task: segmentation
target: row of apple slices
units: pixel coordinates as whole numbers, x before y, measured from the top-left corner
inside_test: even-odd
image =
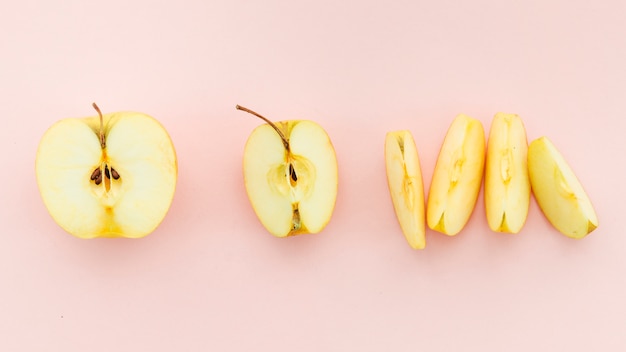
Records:
[[[403,232],[411,247],[421,249],[425,247],[425,225],[434,230],[452,236],[458,234],[468,221],[476,204],[484,173],[485,177],[485,207],[489,227],[495,232],[516,233],[522,229],[528,214],[531,188],[541,210],[553,226],[562,233],[573,238],[582,238],[597,227],[598,221],[590,201],[578,180],[562,156],[547,137],[540,137],[528,145],[524,126],[518,115],[498,113],[494,118],[491,126],[486,154],[483,128],[481,122],[462,114],[456,117],[449,128],[441,148],[433,175],[426,208],[419,160],[416,145],[409,130],[390,132],[386,135],[385,150],[386,168],[390,193],[397,217]]]
[[[177,177],[177,159],[173,144],[167,132],[158,121],[147,115],[134,112],[122,112],[103,115],[94,103],[98,116],[78,119],[64,119],[53,125],[43,136],[37,152],[36,175],[43,201],[55,221],[68,232],[80,238],[109,237],[142,237],[152,232],[168,212],[174,195]],[[336,155],[329,137],[321,126],[309,120],[290,120],[273,123],[252,110],[236,107],[266,121],[251,133],[245,146],[243,162],[244,182],[249,199],[258,218],[269,232],[278,237],[320,232],[331,219],[337,194],[338,172]],[[580,184],[561,156],[547,138],[542,137],[527,146],[525,130],[518,115],[497,114],[492,124],[487,155],[485,197],[488,222],[493,231],[517,232],[523,227],[528,211],[531,185],[540,207],[556,228],[568,236],[581,238],[597,227],[596,215]],[[424,205],[424,189],[415,143],[409,131],[390,132],[386,138],[386,160],[388,181],[394,206],[402,229],[412,247],[425,248],[425,220],[430,228],[451,235],[457,234],[466,224],[474,208],[480,189],[485,161],[485,141],[481,122],[460,114],[450,126],[439,155],[430,189],[427,210]]]

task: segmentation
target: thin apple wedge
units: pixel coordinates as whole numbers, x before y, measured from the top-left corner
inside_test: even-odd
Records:
[[[409,131],[404,130],[387,133],[385,143],[385,154],[386,170],[389,189],[396,215],[402,230],[410,246],[415,249],[425,249],[425,208],[423,184],[419,159],[414,139]]]
[[[546,217],[555,228],[566,236],[577,239],[581,239],[598,227],[598,220],[594,209],[580,182],[561,154],[546,136],[534,140],[530,145],[528,152],[528,165],[531,187],[539,206]]]
[[[528,145],[524,125],[518,115],[513,114],[497,113],[492,122],[488,141],[485,176],[485,209],[489,226],[494,232],[518,233],[524,225],[528,214],[530,198],[530,185],[527,162]]]
[[[338,168],[335,152],[330,139],[324,129],[315,122],[306,120],[292,120],[274,123],[253,111],[237,105],[238,109],[252,114],[267,122],[253,130],[245,146],[243,161],[244,182],[249,199],[257,216],[265,228],[274,236],[281,237],[320,232],[330,220],[333,212],[337,194],[338,182]]]
[[[483,128],[481,122],[461,113],[454,120],[448,130],[440,151],[433,175],[429,192],[427,208],[427,224],[432,229],[450,236],[458,234],[463,228],[469,219],[475,206],[480,190],[484,168],[485,154],[485,141]]]

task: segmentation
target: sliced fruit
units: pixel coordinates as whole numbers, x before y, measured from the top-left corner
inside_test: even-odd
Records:
[[[74,118],[61,120],[48,129],[40,141],[36,159],[36,176],[43,201],[54,220],[69,233],[80,238],[109,237],[120,237],[139,238],[151,233],[161,222],[168,211],[174,195],[177,177],[177,161],[172,141],[162,125],[150,116],[135,112],[121,112],[102,115],[94,104],[100,116],[84,118]]]
[[[388,185],[396,215],[402,230],[410,246],[415,249],[425,249],[425,207],[423,183],[417,149],[413,137],[409,131],[404,130],[387,133],[385,143],[385,156]]]
[[[486,215],[489,226],[495,232],[518,233],[525,223],[528,213],[530,197],[530,183],[528,173],[527,159],[528,145],[524,125],[518,115],[513,114],[497,113],[492,122],[488,141],[485,176],[485,203]]]
[[[469,219],[475,206],[480,189],[484,169],[485,151],[485,143],[483,127],[480,121],[460,113],[455,119],[449,128],[441,148],[433,175],[428,197],[427,212],[427,223],[430,228],[450,236],[458,234],[463,228]]]
[[[555,228],[566,236],[579,239],[584,237],[598,227],[598,220],[594,209],[581,184],[561,154],[546,136],[534,140],[530,145],[528,152],[528,165],[531,187],[539,206],[546,217]]]
[[[237,109],[248,112],[267,122],[253,130],[245,146],[243,161],[244,180],[247,193],[253,208],[260,221],[273,236],[282,237],[308,233],[319,233],[331,219],[336,199],[338,184],[338,172],[336,156],[332,143],[324,129],[316,123],[308,120],[292,120],[273,123],[255,112],[237,105]]]

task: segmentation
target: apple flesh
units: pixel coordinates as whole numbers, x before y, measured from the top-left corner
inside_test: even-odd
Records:
[[[36,159],[36,176],[42,198],[51,216],[65,231],[79,238],[112,237],[139,238],[151,233],[161,222],[168,211],[173,198],[177,177],[177,163],[175,151],[169,135],[158,121],[145,114],[133,112],[119,112],[95,117],[62,119],[49,128],[40,141]]]
[[[292,120],[273,123],[252,111],[237,105],[237,109],[251,113],[268,122],[255,128],[249,137],[244,149],[243,166],[245,188],[254,211],[265,228],[274,236],[281,237],[320,232],[330,220],[335,206],[338,184],[338,169],[336,155],[329,136],[321,126],[310,120]]]
[[[485,151],[485,141],[483,128],[481,122],[464,114],[460,114],[454,120],[448,130],[443,143],[437,160],[430,187],[427,206],[427,224],[432,229],[450,236],[458,234],[463,228],[469,219],[475,206],[480,189],[484,169]]]
[[[598,220],[594,209],[584,189],[572,170],[563,157],[550,140],[544,136],[535,140],[530,144],[528,152],[528,165],[531,187],[539,206],[546,217],[555,228],[566,236],[577,239],[583,238],[598,227]]]
[[[414,139],[409,131],[404,130],[387,133],[385,143],[385,156],[388,185],[393,204],[398,221],[409,245],[414,249],[425,249],[425,205],[423,183],[419,159]]]
[[[524,125],[518,115],[513,114],[497,113],[492,122],[488,141],[485,176],[485,203],[486,215],[489,226],[494,232],[518,233],[525,223],[528,213],[530,198],[530,183],[528,173],[527,157],[528,149],[527,139]]]

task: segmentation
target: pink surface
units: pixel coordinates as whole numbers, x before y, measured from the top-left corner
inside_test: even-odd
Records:
[[[4,123],[0,131],[0,284],[0,351],[145,351],[274,350],[443,351],[450,350],[513,351],[626,351],[626,243],[623,202],[626,197],[624,157],[626,62],[625,1],[358,1],[292,1],[105,1],[17,1],[1,14],[0,108]],[[520,235],[496,235],[488,229],[481,197],[467,228],[453,239],[429,230],[425,251],[412,251],[400,233],[387,189],[383,156],[384,135],[389,130],[410,129],[416,138],[427,187],[445,130],[460,111],[482,120],[487,132],[492,116],[499,111],[519,113],[526,124],[529,140],[547,134],[568,160],[594,202],[601,226],[582,242],[563,237],[549,225],[532,199],[528,222]],[[35,152],[43,132],[59,118],[93,115],[92,100],[105,111],[137,110],[158,118],[169,131],[178,151],[180,180],[172,207],[164,222],[152,235],[140,240],[79,240],[65,233],[49,216],[40,198],[34,174]],[[323,234],[275,239],[263,229],[249,205],[242,181],[241,161],[245,140],[259,121],[233,108],[239,103],[276,120],[298,118],[314,119],[326,128],[335,145],[341,176],[335,214]]]

